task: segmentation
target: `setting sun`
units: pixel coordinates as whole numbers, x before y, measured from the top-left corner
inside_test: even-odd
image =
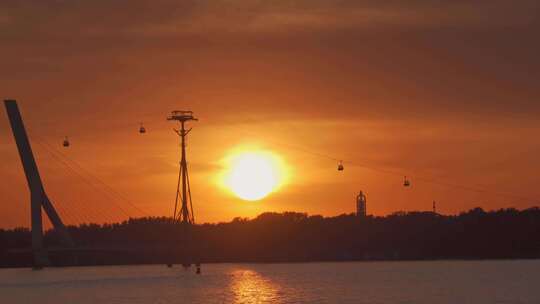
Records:
[[[278,156],[266,151],[251,151],[236,153],[226,159],[226,172],[222,181],[224,186],[235,195],[243,200],[254,201],[262,199],[279,188],[284,181],[285,175],[285,170],[283,162]]]

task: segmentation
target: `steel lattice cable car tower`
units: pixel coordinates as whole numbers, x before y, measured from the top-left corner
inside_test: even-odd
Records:
[[[172,111],[167,120],[174,120],[179,122],[180,126],[180,130],[174,129],[176,133],[180,136],[181,142],[181,157],[179,173],[177,187],[173,219],[174,222],[180,222],[186,224],[193,224],[194,222],[193,206],[191,196],[186,156],[186,137],[191,130],[191,128],[186,130],[185,125],[187,121],[195,121],[199,120],[193,116],[193,111]],[[179,198],[181,201],[181,207],[178,211],[178,206]],[[188,204],[188,198],[189,200],[189,207]]]

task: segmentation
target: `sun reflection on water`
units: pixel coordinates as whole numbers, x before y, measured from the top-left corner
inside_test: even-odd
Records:
[[[280,295],[281,291],[279,286],[256,272],[251,270],[233,270],[230,275],[230,289],[233,294],[235,304],[269,303],[281,303]]]

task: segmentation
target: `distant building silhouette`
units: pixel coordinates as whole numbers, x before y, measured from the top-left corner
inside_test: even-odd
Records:
[[[356,199],[356,215],[359,217],[365,217],[367,214],[367,199],[365,194],[361,191],[360,192]]]

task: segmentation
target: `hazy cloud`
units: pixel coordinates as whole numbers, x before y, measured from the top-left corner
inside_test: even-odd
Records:
[[[8,1],[0,3],[0,23],[9,32],[20,34],[35,34],[61,36],[76,32],[82,35],[114,35],[137,34],[145,35],[188,34],[312,31],[331,31],[349,29],[369,29],[385,27],[405,29],[410,28],[437,28],[442,27],[465,28],[476,28],[527,26],[538,21],[538,2],[530,0],[514,1],[337,1],[330,0],[318,1],[252,1],[232,0],[212,1],[208,0],[190,1],[89,1]]]

